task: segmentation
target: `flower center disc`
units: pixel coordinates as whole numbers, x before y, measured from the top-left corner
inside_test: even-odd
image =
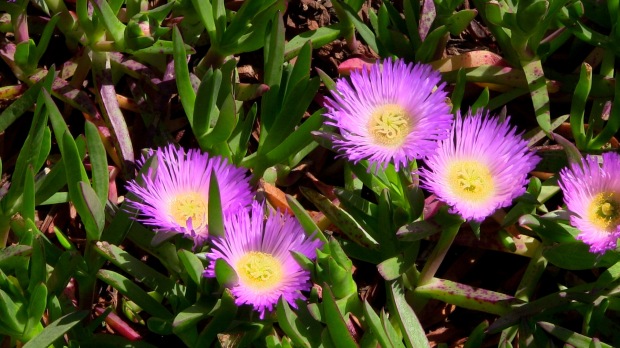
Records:
[[[374,111],[370,118],[368,125],[368,130],[376,144],[387,146],[397,146],[402,144],[407,136],[410,132],[412,127],[411,120],[406,110],[399,105],[395,104],[388,104],[379,107]]]
[[[263,291],[268,290],[279,284],[282,279],[283,271],[281,262],[272,255],[267,253],[253,251],[247,253],[237,262],[236,269],[237,274],[243,284],[248,287],[258,291]]]
[[[201,194],[194,192],[189,192],[187,193],[179,194],[169,203],[169,211],[175,222],[181,226],[186,226],[188,220],[190,217],[194,228],[203,227],[207,222],[207,218],[208,206],[207,202]]]
[[[612,193],[606,191],[595,196],[590,205],[588,211],[588,219],[596,226],[608,232],[614,231],[620,223],[620,200]]]
[[[494,182],[490,171],[486,165],[478,161],[471,160],[465,161],[457,161],[451,164],[448,170],[447,182],[454,193],[461,198],[472,203],[477,203],[486,201],[492,194],[494,190]]]

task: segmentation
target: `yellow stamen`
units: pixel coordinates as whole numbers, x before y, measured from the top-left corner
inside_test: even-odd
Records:
[[[484,164],[475,160],[463,160],[451,163],[448,169],[447,182],[449,186],[456,195],[466,201],[473,203],[478,203],[485,202],[494,193],[495,185],[492,175],[488,167]]]
[[[281,283],[283,275],[282,263],[272,255],[267,253],[253,251],[245,254],[236,264],[236,271],[240,281],[243,285],[257,291],[264,291],[269,290]]]
[[[620,223],[620,197],[613,193],[609,192],[602,192],[595,196],[588,208],[588,220],[592,222],[597,227],[608,232],[614,231]]]
[[[374,111],[367,126],[370,134],[376,143],[383,146],[395,147],[401,145],[413,127],[411,118],[405,109],[399,105],[395,104],[388,104],[379,107]]]
[[[208,206],[207,201],[201,194],[194,192],[188,192],[177,195],[174,199],[170,201],[168,210],[173,219],[181,226],[186,226],[188,219],[191,218],[194,229],[205,226],[208,223],[207,218]]]

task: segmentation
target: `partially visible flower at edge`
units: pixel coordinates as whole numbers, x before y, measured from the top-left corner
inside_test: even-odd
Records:
[[[578,163],[574,163],[560,171],[560,178],[559,183],[564,195],[564,200],[571,215],[569,220],[573,226],[580,230],[577,238],[590,246],[590,252],[602,254],[609,250],[615,249],[620,235],[620,174],[620,155],[616,153],[603,153],[601,165],[598,156],[588,155]]]
[[[155,170],[151,169],[137,180],[128,181],[127,189],[137,197],[136,201],[128,199],[129,206],[140,211],[137,220],[154,227],[155,232],[181,233],[194,239],[195,245],[201,245],[208,237],[208,223],[209,189],[211,175],[216,175],[219,187],[222,212],[225,216],[250,206],[254,195],[249,183],[246,169],[229,164],[227,160],[218,156],[211,156],[197,149],[190,150],[186,153],[172,144],[150,152],[137,162],[142,166],[150,156],[157,156],[157,166]],[[142,184],[137,183],[141,180]]]
[[[272,310],[281,297],[296,309],[295,300],[305,298],[299,291],[307,291],[311,289],[310,273],[302,268],[291,255],[291,250],[300,253],[311,259],[316,259],[316,249],[321,247],[322,241],[307,237],[298,221],[293,217],[277,212],[269,213],[265,219],[264,204],[253,202],[251,209],[237,214],[228,216],[225,221],[225,236],[212,239],[212,248],[206,255],[210,262],[204,273],[204,277],[215,277],[215,260],[222,259],[235,270],[238,280],[237,284],[233,284],[231,289],[237,305],[248,304],[260,313],[260,318],[264,319],[265,313]]]
[[[449,106],[446,102],[447,95],[439,73],[433,70],[430,65],[420,64],[407,64],[401,59],[396,60],[386,59],[382,64],[376,63],[369,68],[353,71],[349,78],[340,78],[336,84],[336,91],[332,91],[332,98],[327,98],[326,124],[337,127],[342,135],[333,141],[335,151],[343,153],[346,158],[355,163],[365,159],[370,162],[369,171],[377,171],[386,167],[389,163],[393,163],[396,170],[407,166],[411,161],[422,158],[435,150],[437,141],[446,138],[453,118]]]
[[[509,123],[509,117],[503,122],[483,111],[478,111],[474,116],[469,112],[465,118],[458,115],[448,138],[439,142],[439,150],[425,159],[425,167],[420,170],[421,186],[436,194],[439,199],[447,203],[451,208],[450,212],[460,214],[464,219],[480,222],[500,208],[509,206],[515,198],[523,194],[528,181],[527,174],[533,170],[540,159],[528,147],[527,142]]]

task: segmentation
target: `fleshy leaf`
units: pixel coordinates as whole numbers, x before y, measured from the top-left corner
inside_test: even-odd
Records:
[[[165,319],[171,319],[173,316],[166,307],[159,303],[159,302],[149,295],[136,284],[125,277],[115,272],[103,269],[98,271],[97,276],[102,281],[118,290],[122,294],[142,308],[144,310],[150,314]]]
[[[350,320],[349,315],[343,315],[339,309],[330,287],[328,284],[323,284],[323,306],[328,331],[332,341],[337,342],[339,346],[354,347],[358,347],[357,343],[350,333],[347,323]]]
[[[26,343],[23,347],[26,348],[47,347],[70,330],[81,321],[89,314],[89,311],[75,311],[60,318],[50,324],[39,334],[34,338]]]
[[[202,274],[204,267],[200,260],[195,254],[190,251],[181,249],[178,252],[179,259],[186,271],[192,281],[197,284],[200,284],[202,278]]]
[[[425,332],[413,310],[406,301],[403,287],[399,280],[396,280],[388,282],[388,290],[391,306],[391,312],[399,324],[403,334],[407,348],[430,347],[430,344],[426,336]]]
[[[379,245],[377,241],[372,238],[369,233],[365,231],[359,223],[352,218],[350,214],[336,206],[324,196],[312,190],[301,187],[301,192],[311,201],[337,226],[353,241],[361,245],[375,250]]]

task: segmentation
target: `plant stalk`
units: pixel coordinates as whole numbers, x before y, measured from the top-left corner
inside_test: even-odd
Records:
[[[446,255],[458,232],[463,221],[459,218],[458,222],[449,222],[445,225],[438,242],[429,258],[426,262],[418,280],[418,286],[423,286],[431,282]]]

